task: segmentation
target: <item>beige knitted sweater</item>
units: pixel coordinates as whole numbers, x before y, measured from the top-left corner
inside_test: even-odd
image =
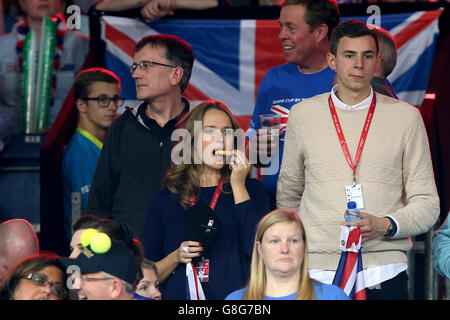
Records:
[[[405,103],[377,93],[377,103],[372,122],[356,172],[357,183],[362,185],[365,206],[362,211],[381,217],[388,215],[393,217],[398,223],[398,232],[393,240],[383,236],[366,242],[363,249],[363,268],[406,261],[406,251],[412,248],[408,238],[428,231],[436,221],[439,213],[439,201],[435,185],[426,131],[419,110]],[[313,269],[336,270],[341,252],[339,248],[340,229],[346,207],[345,186],[352,184],[352,171],[347,163],[338,140],[336,131],[332,121],[328,104],[329,92],[303,101],[293,106],[288,119],[283,158],[277,186],[277,207],[298,211],[305,226],[309,249],[309,267]],[[337,112],[350,154],[353,161],[368,110],[344,110],[337,108]],[[404,191],[406,202],[402,201]]]

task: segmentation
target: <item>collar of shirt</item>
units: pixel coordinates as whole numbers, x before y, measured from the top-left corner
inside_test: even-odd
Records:
[[[142,119],[145,125],[149,128],[151,127],[156,128],[161,128],[157,122],[153,119],[148,117],[145,112],[147,104],[146,103],[142,103],[138,108],[138,113]],[[186,99],[182,97],[182,101],[185,103],[185,107],[181,114],[174,118],[168,121],[164,127],[173,127],[177,125],[180,120],[185,114],[189,112],[189,101]]]
[[[90,141],[96,146],[100,149],[102,149],[103,145],[104,144],[89,132],[81,128],[77,127],[76,130],[76,131],[82,135]]]
[[[338,90],[338,85],[336,85],[331,89],[331,94],[332,100],[336,108],[339,108],[345,110],[359,110],[369,108],[373,97],[373,90],[371,86],[371,89],[370,94],[366,99],[359,103],[355,105],[351,106],[344,103],[336,96],[336,94]]]

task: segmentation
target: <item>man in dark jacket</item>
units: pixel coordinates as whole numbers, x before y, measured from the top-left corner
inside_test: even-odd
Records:
[[[145,217],[152,195],[159,190],[161,181],[171,163],[170,158],[172,147],[171,134],[178,126],[183,114],[189,111],[189,102],[181,96],[190,79],[194,58],[191,46],[182,39],[168,35],[150,35],[137,42],[133,63],[131,67],[132,76],[136,83],[137,99],[145,101],[135,109],[129,108],[113,123],[108,132],[92,182],[87,208],[88,213],[126,223],[135,237],[141,240]]]

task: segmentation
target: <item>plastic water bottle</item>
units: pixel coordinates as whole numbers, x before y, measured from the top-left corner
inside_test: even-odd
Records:
[[[344,217],[345,221],[349,222],[352,221],[356,221],[362,219],[361,213],[360,212],[356,205],[356,202],[352,201],[351,201],[347,203],[347,209],[345,212]]]

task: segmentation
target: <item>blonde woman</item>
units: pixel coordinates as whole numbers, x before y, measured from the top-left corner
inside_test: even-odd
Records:
[[[288,210],[278,209],[268,214],[259,222],[255,238],[252,258],[250,279],[248,287],[235,291],[227,296],[226,300],[349,300],[348,296],[338,287],[320,283],[311,279],[308,273],[308,253],[306,237],[303,225],[297,214]]]
[[[186,275],[192,265],[198,273],[205,299],[223,300],[227,294],[245,285],[250,264],[254,235],[257,223],[269,210],[269,204],[265,188],[259,180],[248,178],[250,165],[245,156],[234,144],[234,132],[240,128],[223,103],[216,101],[209,101],[199,105],[189,114],[184,123],[184,128],[191,138],[182,153],[191,151],[191,162],[187,161],[173,166],[163,181],[164,188],[154,196],[147,215],[143,242],[146,258],[156,262],[162,295],[166,299],[192,299],[192,289],[186,296],[187,288]],[[211,221],[222,221],[216,230],[216,224],[211,224],[211,232],[215,232],[214,239],[206,243],[192,234],[201,225],[210,225]],[[201,211],[207,218],[206,223],[189,224],[195,212]],[[203,294],[199,291],[198,296],[201,300]],[[194,162],[195,155],[200,161]],[[197,211],[193,208],[203,208]]]

